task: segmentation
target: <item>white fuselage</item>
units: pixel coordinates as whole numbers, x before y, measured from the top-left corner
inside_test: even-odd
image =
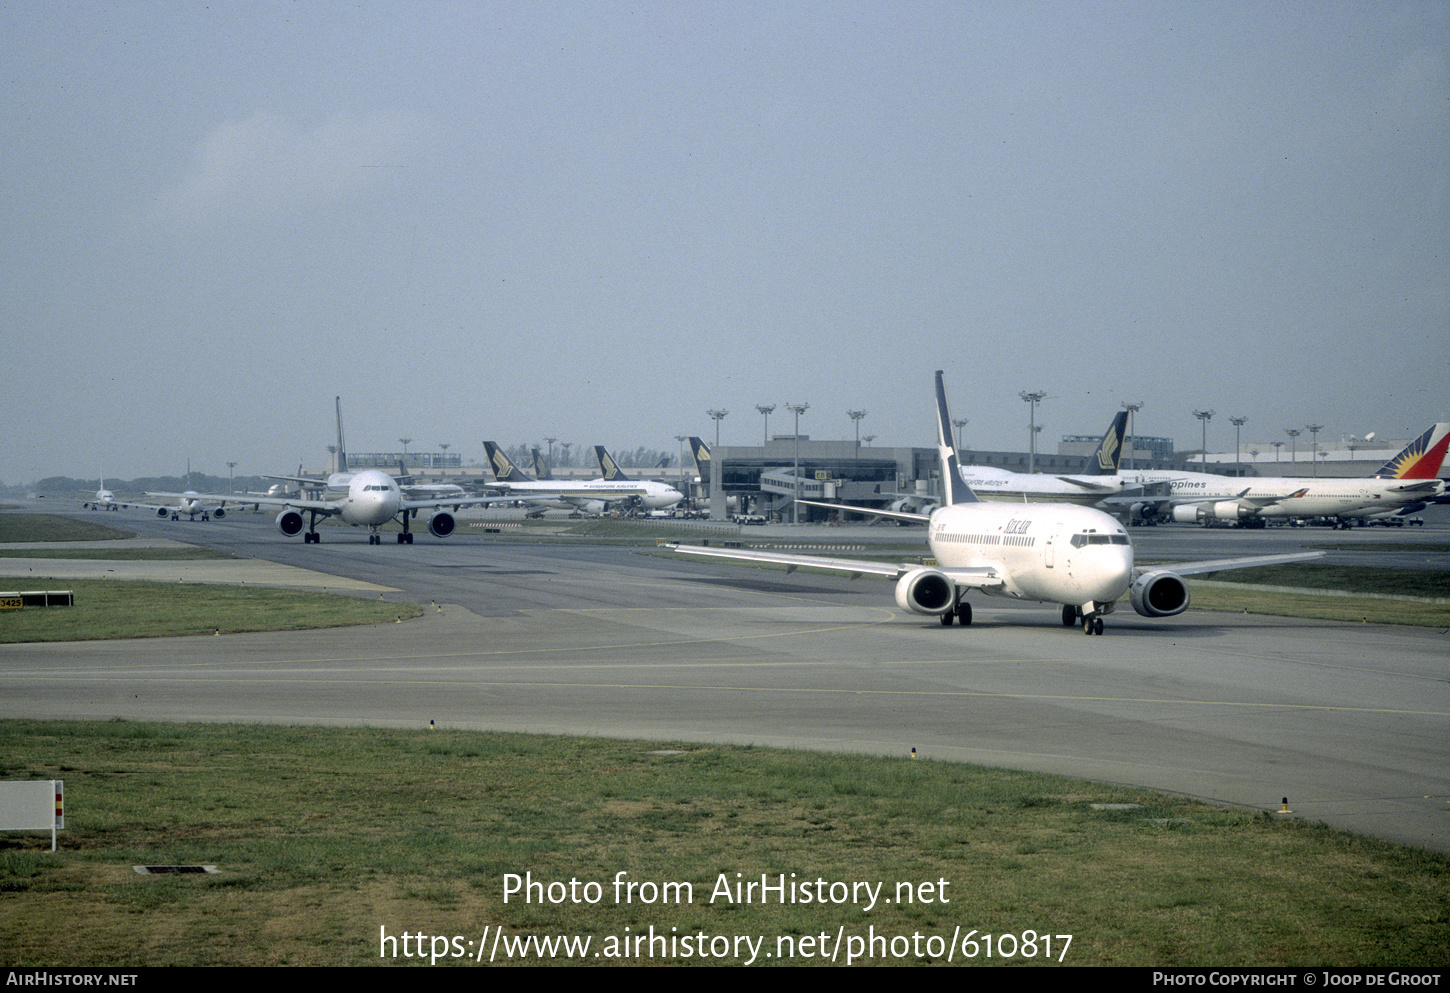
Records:
[[[456,484],[396,484],[396,478],[381,470],[357,470],[333,473],[328,476],[325,489],[331,498],[349,491],[352,481],[363,473],[386,476],[393,479],[400,493],[405,492],[411,497],[422,498],[446,499],[452,497],[462,497],[466,495],[462,487]],[[374,479],[369,485],[376,485],[378,480]]]
[[[510,498],[525,499],[536,496],[541,500],[552,498],[564,504],[583,509],[590,509],[591,505],[601,510],[603,503],[630,500],[636,500],[647,509],[662,509],[671,507],[683,500],[683,494],[666,484],[650,481],[604,481],[574,482],[550,480],[542,481],[491,484],[493,488],[501,490]]]
[[[1094,509],[1064,504],[1031,504],[1020,507],[978,502],[941,507],[930,516],[928,543],[943,570],[993,568],[1003,580],[1001,589],[983,589],[989,594],[1032,600],[1074,604],[1115,602],[1128,588],[1133,569],[1133,546],[1124,528],[1115,518]]]
[[[963,480],[980,500],[999,502],[1031,503],[1035,502],[1072,503],[1089,506],[1120,492],[1124,484],[1115,475],[1071,477],[1065,478],[1042,474],[1016,473],[1008,470],[981,466],[962,466],[959,471]],[[1068,481],[1081,478],[1083,484]]]
[[[329,477],[325,500],[338,506],[338,514],[345,523],[360,526],[376,527],[390,522],[401,511],[402,495],[395,478],[382,470],[362,470],[356,472],[336,473]]]
[[[209,508],[203,504],[197,492],[193,490],[188,490],[179,495],[176,514],[192,516],[203,513],[209,513]]]
[[[1304,478],[1300,477],[1229,477],[1213,474],[1159,470],[1137,470],[1119,474],[1128,486],[1153,485],[1164,489],[1166,499],[1178,504],[1237,500],[1273,502],[1256,511],[1256,515],[1268,518],[1338,516],[1385,512],[1433,498],[1444,492],[1444,484],[1436,479],[1428,488],[1425,480],[1367,477]],[[1144,502],[1152,503],[1155,497],[1146,497]]]

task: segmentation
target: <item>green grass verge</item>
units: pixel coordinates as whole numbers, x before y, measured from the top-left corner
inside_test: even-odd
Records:
[[[1401,569],[1309,563],[1251,568],[1212,574],[1212,578],[1218,582],[1309,588],[1413,597],[1450,598],[1450,572],[1429,570]]]
[[[380,962],[380,931],[461,938],[438,946],[448,963],[495,927],[512,936],[588,935],[590,964],[701,964],[663,949],[611,958],[609,941],[653,931],[666,937],[752,935],[775,958],[778,939],[883,936],[873,964],[940,962],[956,928],[994,937],[993,959],[977,944],[976,964],[1047,963],[1044,935],[1053,935],[1051,959],[1074,965],[1441,965],[1450,906],[1450,858],[1268,814],[1220,808],[1142,790],[951,763],[681,744],[669,755],[652,743],[469,732],[90,722],[0,721],[0,778],[64,779],[67,826],[57,855],[42,834],[0,836],[0,957],[11,966],[361,965]],[[710,901],[718,884],[761,880],[883,884],[878,905]],[[634,883],[690,883],[693,900],[616,900],[613,879],[622,871]],[[527,873],[560,896],[575,879],[578,901],[504,899],[505,875]],[[216,876],[142,877],[133,864],[216,864]],[[998,935],[1013,935],[1016,955],[1003,956]],[[1128,810],[1096,810],[1093,804],[1136,804]],[[562,962],[534,953],[513,961]],[[1035,931],[1032,959],[1022,940]]]
[[[1233,589],[1230,584],[1204,584],[1191,581],[1191,609],[1305,618],[1356,623],[1390,624],[1450,629],[1450,604],[1421,603],[1408,600],[1378,599],[1349,596],[1326,596],[1309,593],[1273,592]]]
[[[81,541],[116,540],[136,537],[134,532],[85,519],[43,514],[0,514],[0,542]]]
[[[389,622],[421,616],[421,608],[416,604],[366,600],[333,594],[249,586],[39,578],[16,579],[0,578],[0,588],[73,590],[76,606],[0,611],[0,643],[117,639],[305,629]]]
[[[236,558],[227,553],[190,545],[172,547],[129,547],[107,548],[0,548],[0,558],[29,558],[65,560],[130,561],[186,561]],[[0,577],[0,584],[6,582]]]

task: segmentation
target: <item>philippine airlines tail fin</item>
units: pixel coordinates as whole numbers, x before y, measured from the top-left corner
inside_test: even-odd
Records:
[[[696,463],[697,473],[703,478],[708,477],[710,472],[711,453],[707,444],[700,437],[690,436],[688,439],[693,456]]]
[[[491,441],[483,441],[490,464],[498,482],[530,482],[529,477],[516,467],[498,445]]]
[[[538,447],[531,450],[535,478],[539,480],[548,480],[554,478],[550,467],[544,460]]]
[[[1373,475],[1377,477],[1432,480],[1438,477],[1450,445],[1450,423],[1441,422],[1434,425],[1376,471]]]
[[[938,428],[938,441],[944,491],[944,505],[978,502],[978,499],[962,478],[957,455],[954,445],[951,419],[945,396],[942,371],[938,370],[935,375],[935,386]]]
[[[603,446],[595,445],[596,457],[600,466],[602,479],[606,481],[629,481],[633,479],[620,468],[612,457]]]
[[[1124,445],[1128,414],[1128,410],[1119,410],[1115,416],[1094,454],[1089,460],[1083,475],[1114,475],[1118,473]]]

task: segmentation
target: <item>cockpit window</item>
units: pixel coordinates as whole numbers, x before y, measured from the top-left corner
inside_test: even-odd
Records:
[[[1126,545],[1130,543],[1126,534],[1103,534],[1095,533],[1080,533],[1072,536],[1071,543],[1073,547],[1080,548],[1086,545]]]

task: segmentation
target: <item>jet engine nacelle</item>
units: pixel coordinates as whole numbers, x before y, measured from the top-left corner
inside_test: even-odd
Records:
[[[954,581],[939,570],[928,568],[920,568],[907,573],[899,579],[894,593],[899,608],[921,614],[940,616],[950,612],[956,607],[956,593]]]
[[[436,537],[446,537],[455,531],[456,524],[454,516],[446,511],[438,511],[431,516],[428,521],[428,530]]]
[[[1236,501],[1219,501],[1213,503],[1193,505],[1180,505],[1173,508],[1173,521],[1180,523],[1194,523],[1208,521],[1237,521],[1254,516],[1254,511],[1241,505]]]
[[[1153,617],[1173,616],[1184,612],[1189,606],[1190,597],[1187,585],[1181,577],[1171,572],[1165,570],[1146,573],[1133,583],[1129,591],[1130,601],[1135,611],[1142,616]]]
[[[1130,507],[1130,521],[1137,523],[1156,520],[1158,516],[1156,504],[1145,502],[1135,502]]]
[[[161,507],[157,509],[157,516],[164,519],[169,516],[171,512],[170,508]]]
[[[224,508],[219,507],[211,512],[211,516],[219,520],[225,518],[226,512]]]
[[[303,530],[305,522],[302,515],[297,510],[287,509],[278,514],[276,523],[280,531],[286,536],[295,536]]]

